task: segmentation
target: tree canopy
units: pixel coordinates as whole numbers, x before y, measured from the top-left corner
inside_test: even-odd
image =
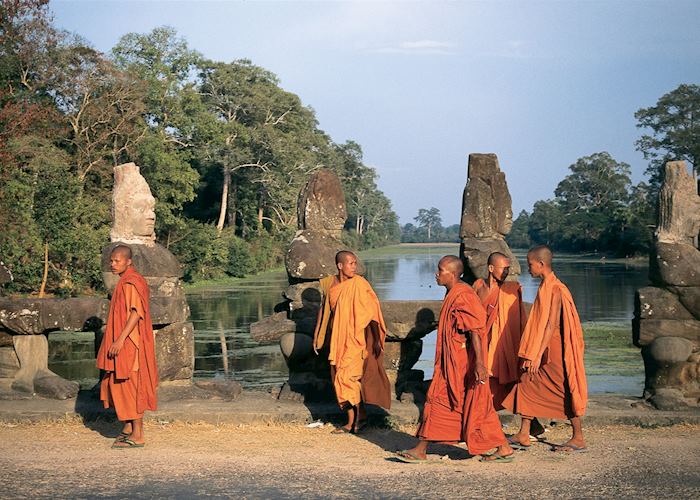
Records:
[[[11,0],[0,3],[0,235],[0,254],[16,276],[10,291],[28,293],[38,291],[45,266],[48,270],[47,289],[56,294],[76,294],[101,288],[99,253],[108,240],[113,166],[130,160],[138,164],[156,199],[157,240],[179,256],[188,279],[213,278],[250,274],[280,264],[288,241],[296,228],[296,197],[310,174],[322,167],[332,168],[343,181],[349,215],[345,238],[358,249],[396,242],[399,238],[399,224],[388,200],[377,186],[377,172],[363,163],[362,150],[356,143],[335,144],[320,128],[314,112],[294,94],[283,89],[275,74],[244,59],[224,63],[205,59],[170,27],[159,27],[148,33],[130,33],[122,37],[108,54],[102,54],[78,37],[54,27],[47,0]]]

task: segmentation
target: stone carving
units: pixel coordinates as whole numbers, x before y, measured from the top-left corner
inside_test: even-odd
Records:
[[[115,246],[125,244],[131,248],[133,264],[149,285],[151,314],[155,338],[156,355],[161,382],[177,381],[191,382],[194,369],[194,327],[188,320],[190,313],[181,280],[183,272],[175,256],[166,248],[155,242],[154,226],[155,222],[155,200],[145,179],[141,176],[139,167],[132,162],[114,167],[115,181],[112,202],[113,225],[110,234],[111,243],[104,248],[102,254],[102,272],[105,285],[111,293],[119,278],[110,271],[109,258]]]
[[[641,348],[645,366],[645,394],[658,409],[678,409],[690,406],[697,406],[700,399],[700,251],[698,247],[698,232],[700,228],[700,201],[696,179],[690,175],[684,161],[666,163],[664,183],[659,193],[658,220],[654,244],[650,257],[650,280],[653,286],[637,290],[633,326],[634,343]]]
[[[346,247],[339,239],[347,216],[344,194],[338,176],[330,170],[323,168],[314,173],[300,192],[297,204],[298,230],[288,249],[285,260],[288,276],[294,280],[317,280],[336,272],[335,254]]]
[[[112,211],[113,223],[110,234],[111,241],[119,241],[126,244],[139,244],[151,246],[155,243],[155,200],[146,181],[140,173],[139,167],[133,163],[125,163],[114,168],[114,183],[112,201]]]
[[[515,280],[520,273],[520,265],[505,241],[505,237],[512,229],[512,203],[504,173],[500,169],[496,154],[480,154],[474,153],[469,155],[468,168],[468,178],[463,197],[461,224],[460,227],[461,253],[466,262],[465,279],[470,281],[487,275],[486,261],[490,253],[498,251],[508,256],[511,260],[511,269],[508,279]]]
[[[315,356],[311,340],[321,300],[319,278],[338,273],[334,258],[337,252],[347,248],[340,239],[347,216],[341,183],[337,176],[329,169],[321,169],[312,175],[300,192],[297,206],[298,230],[288,249],[285,262],[290,285],[282,294],[287,301],[276,308],[276,314],[250,325],[252,339],[262,343],[278,342],[290,370],[290,377],[278,394],[278,398],[313,400],[334,399],[326,354]],[[383,301],[382,306],[388,330],[387,339],[392,345],[386,349],[392,354],[385,356],[385,366],[399,396],[404,392],[416,400],[421,400],[420,391],[424,392],[422,371],[412,369],[422,350],[422,338],[434,329],[440,301],[415,302],[401,301]],[[358,262],[358,271],[361,275],[364,267]]]

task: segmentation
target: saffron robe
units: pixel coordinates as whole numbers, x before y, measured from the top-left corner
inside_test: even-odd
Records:
[[[357,275],[332,286],[328,293],[332,316],[331,336],[329,348],[329,361],[333,369],[333,382],[338,402],[341,407],[348,405],[355,406],[362,401],[389,409],[391,402],[391,394],[390,383],[383,365],[386,328],[378,299],[370,284],[361,276]],[[372,350],[375,340],[370,324],[373,320],[378,325],[379,341],[382,350],[377,357]]]
[[[569,419],[584,415],[588,397],[584,361],[584,345],[583,332],[578,314],[570,291],[552,272],[541,283],[521,340],[519,357],[525,360],[534,360],[542,351],[542,359],[539,374],[532,377],[527,373],[522,373],[519,381],[503,403],[505,407],[513,412],[528,417],[543,417],[561,419]],[[560,312],[553,311],[555,319],[553,325],[554,330],[548,345],[544,346],[546,330],[552,308],[557,302],[561,303]]]
[[[416,435],[421,439],[431,441],[465,441],[464,411],[466,391],[465,386],[468,372],[470,368],[467,345],[469,341],[466,335],[471,331],[483,330],[486,322],[486,314],[476,293],[466,283],[460,282],[452,287],[446,295],[441,308],[438,325],[433,379],[428,390],[421,423]]]
[[[480,297],[486,310],[487,316],[486,330],[488,335],[488,360],[487,367],[490,377],[490,386],[496,410],[503,409],[502,402],[512,389],[519,376],[519,359],[518,355],[521,335],[526,323],[527,315],[522,299],[522,288],[518,282],[505,282],[500,285],[490,289],[484,280],[480,279],[473,283],[474,289]]]
[[[105,372],[101,385],[100,398],[106,408],[113,406],[117,413],[118,419],[123,421],[142,418],[144,410],[157,410],[156,388],[158,383],[158,378],[149,302],[149,290],[145,279],[132,268],[128,268],[121,276],[110,301],[110,309],[105,331],[97,357],[97,367]],[[121,336],[132,309],[140,315],[134,331],[130,332],[117,356],[110,359],[108,355],[109,348]]]
[[[318,352],[323,348],[330,337],[330,328],[332,325],[332,311],[330,305],[330,300],[329,293],[332,286],[338,282],[337,277],[333,275],[322,278],[319,282],[321,296],[320,315],[316,324],[314,334],[314,347]]]

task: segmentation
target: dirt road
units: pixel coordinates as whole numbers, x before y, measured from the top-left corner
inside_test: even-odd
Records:
[[[333,435],[329,426],[318,429],[289,425],[225,426],[172,424],[147,426],[147,447],[137,450],[113,450],[109,448],[118,428],[113,423],[82,423],[76,419],[58,423],[22,424],[0,424],[0,489],[3,498],[70,497],[142,498],[159,497],[311,498],[334,497],[415,498],[584,498],[605,497],[700,498],[700,426],[685,425],[652,429],[619,426],[587,429],[589,452],[571,455],[550,452],[546,443],[537,443],[527,452],[519,452],[514,463],[486,464],[468,456],[463,447],[442,446],[435,448],[429,464],[405,464],[394,461],[392,451],[409,447],[414,443],[409,430],[371,429],[361,436]],[[564,442],[569,428],[557,427],[546,434],[548,442]]]

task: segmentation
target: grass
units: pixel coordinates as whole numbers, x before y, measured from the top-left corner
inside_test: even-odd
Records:
[[[591,322],[583,324],[586,347],[585,354],[586,372],[591,375],[643,376],[644,368],[639,349],[632,344],[632,338],[631,325],[622,323],[601,323]]]

